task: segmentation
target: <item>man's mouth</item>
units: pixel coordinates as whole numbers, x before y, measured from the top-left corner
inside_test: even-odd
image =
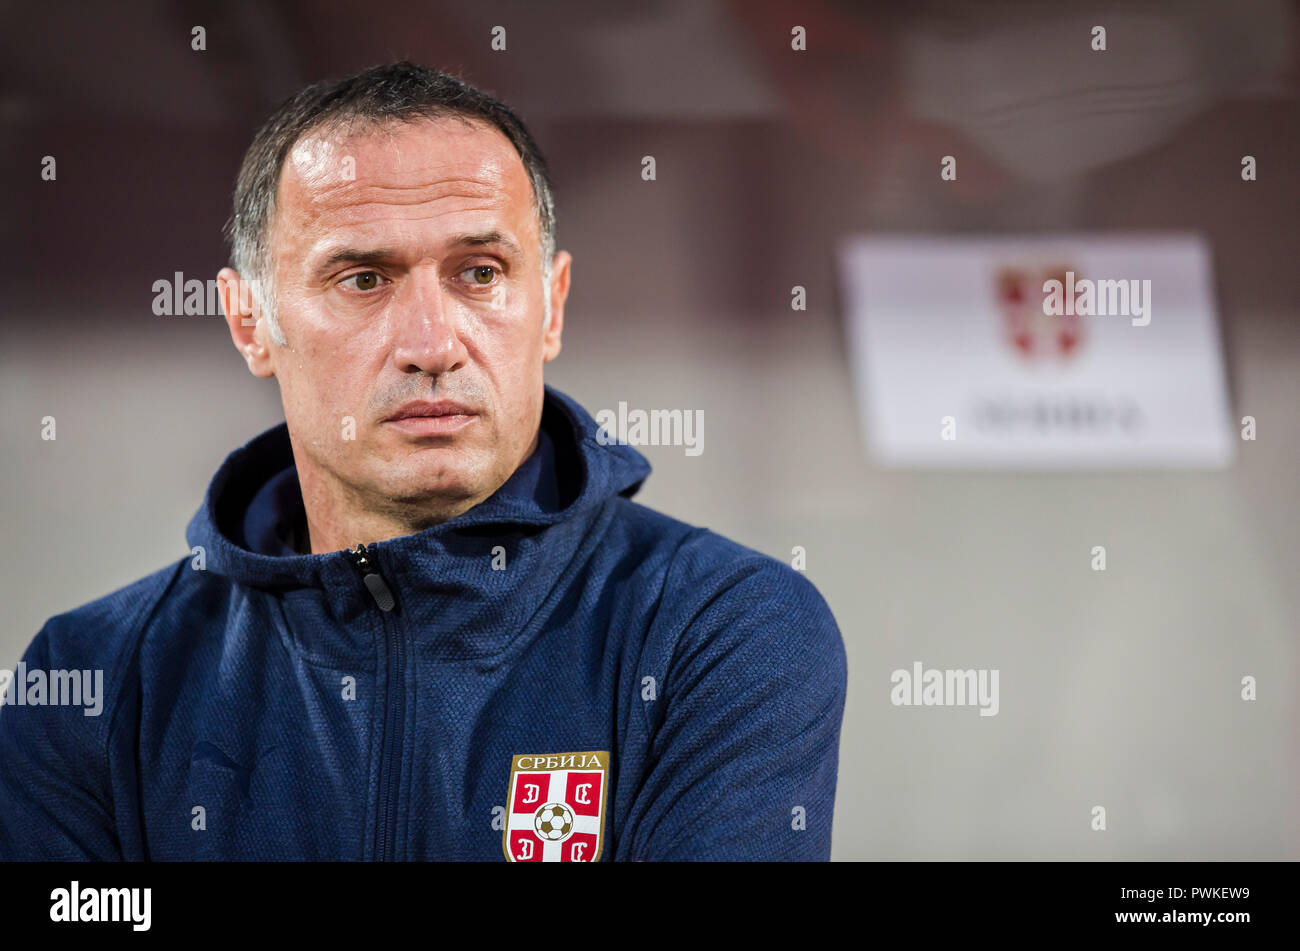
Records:
[[[450,435],[471,424],[478,415],[474,410],[453,400],[415,401],[402,406],[384,421],[410,436],[421,437]]]

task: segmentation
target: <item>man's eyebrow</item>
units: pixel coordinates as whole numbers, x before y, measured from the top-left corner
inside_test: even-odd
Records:
[[[449,244],[455,246],[472,246],[499,245],[516,255],[522,256],[522,250],[514,240],[502,232],[494,229],[489,231],[476,233],[464,233],[453,236]]]
[[[386,263],[399,256],[396,250],[388,248],[381,248],[366,250],[348,247],[334,249],[317,267],[318,272],[326,271],[338,264],[344,263],[361,265]],[[512,238],[497,229],[491,231],[458,234],[451,237],[449,245],[453,247],[460,246],[479,247],[493,245],[499,245],[515,255],[522,257],[523,251]]]
[[[393,260],[398,255],[395,250],[387,248],[364,250],[346,247],[333,250],[315,269],[319,272],[323,272],[340,263],[361,264],[378,264]]]

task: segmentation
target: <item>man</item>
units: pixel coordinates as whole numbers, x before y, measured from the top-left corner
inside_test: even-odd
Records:
[[[483,860],[519,861],[828,859],[846,671],[842,640],[826,604],[805,577],[779,562],[630,501],[651,470],[638,451],[609,439],[577,403],[543,384],[543,365],[559,354],[571,257],[554,251],[554,211],[545,163],[524,126],[502,103],[452,77],[404,63],[309,87],[280,108],[255,137],[239,174],[230,231],[234,267],[219,272],[230,335],[253,375],[278,380],[286,420],[229,455],[187,531],[191,552],[177,564],[45,624],[24,658],[27,671],[103,670],[103,712],[31,702],[0,707],[0,858]]]

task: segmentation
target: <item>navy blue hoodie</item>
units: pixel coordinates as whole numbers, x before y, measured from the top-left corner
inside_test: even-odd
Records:
[[[226,458],[188,530],[190,555],[129,587],[49,620],[31,644],[0,708],[0,859],[569,860],[815,860],[828,858],[847,667],[841,636],[823,598],[802,574],[768,557],[631,501],[651,467],[631,446],[602,444],[595,421],[575,401],[547,387],[538,450],[492,498],[444,524],[352,551],[300,555],[293,546],[305,523],[286,426],[272,428]],[[102,709],[92,716],[66,689],[56,706],[57,671],[103,671]]]

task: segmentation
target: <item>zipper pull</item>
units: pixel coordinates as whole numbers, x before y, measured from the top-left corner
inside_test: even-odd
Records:
[[[370,552],[364,544],[359,544],[353,549],[347,550],[352,560],[361,572],[364,584],[380,610],[386,613],[392,611],[395,606],[395,600],[390,589],[376,568]]]

